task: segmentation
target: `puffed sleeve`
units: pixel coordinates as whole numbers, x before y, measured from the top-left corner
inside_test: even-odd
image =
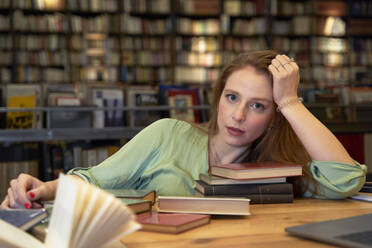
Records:
[[[365,182],[366,178],[367,167],[365,165],[357,163],[356,161],[354,165],[337,162],[323,161],[313,161],[310,165],[310,171],[317,185],[318,193],[315,195],[312,193],[316,185],[310,184],[308,189],[303,196],[307,197],[311,197],[327,199],[342,199],[352,195],[358,192],[361,188]]]

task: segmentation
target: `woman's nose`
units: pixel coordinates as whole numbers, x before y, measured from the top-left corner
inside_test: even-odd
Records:
[[[234,111],[233,115],[233,119],[236,121],[244,121],[246,117],[246,109],[245,105],[242,104],[242,105],[237,106]]]

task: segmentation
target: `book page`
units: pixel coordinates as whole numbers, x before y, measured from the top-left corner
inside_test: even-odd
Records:
[[[27,247],[40,248],[44,247],[44,244],[34,237],[26,232],[0,219],[0,247],[5,248],[23,247],[25,248]]]
[[[78,188],[75,181],[78,179],[69,178],[72,176],[65,176],[61,175],[58,184],[57,189],[56,196],[48,230],[45,241],[46,247],[53,248],[65,248],[70,247],[70,243],[74,221],[77,217],[74,215],[81,213],[81,211],[75,212],[75,203],[78,199],[77,196]]]
[[[46,247],[68,248],[89,247],[103,247],[116,242],[124,236],[140,228],[140,225],[134,221],[134,215],[130,209],[118,199],[116,199],[113,195],[83,181],[69,176],[61,175],[59,180],[56,198],[48,233],[46,237]]]
[[[79,200],[77,201],[76,202],[74,223],[72,229],[73,236],[71,237],[70,246],[75,247],[77,247],[78,241],[79,243],[79,238],[75,237],[80,237],[86,225],[88,217],[86,216],[91,212],[90,210],[90,206],[89,204],[92,199],[90,198],[95,198],[96,196],[91,194],[88,187],[79,187],[79,188],[77,196]]]

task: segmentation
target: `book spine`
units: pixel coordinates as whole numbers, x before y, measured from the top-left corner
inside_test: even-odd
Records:
[[[231,194],[221,195],[209,196],[203,195],[200,191],[196,190],[196,194],[195,195],[199,197],[207,197],[205,198],[211,197],[232,198],[243,198],[250,199],[250,204],[269,204],[288,203],[292,203],[294,198],[294,196],[292,193],[288,194],[256,194],[236,195]]]
[[[250,205],[251,204],[268,204],[287,203],[292,203],[293,201],[293,194],[254,194],[250,195],[245,196],[250,199],[251,199]]]
[[[293,188],[292,184],[288,183],[263,184],[254,184],[246,185],[248,184],[226,185],[208,185],[203,183],[198,182],[204,189],[204,195],[229,195],[231,194],[236,195],[259,194],[292,194]]]

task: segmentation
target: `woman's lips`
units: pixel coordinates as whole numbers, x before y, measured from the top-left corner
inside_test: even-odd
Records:
[[[227,131],[230,135],[235,136],[239,136],[245,133],[244,132],[244,131],[237,128],[231,127],[227,127]]]

